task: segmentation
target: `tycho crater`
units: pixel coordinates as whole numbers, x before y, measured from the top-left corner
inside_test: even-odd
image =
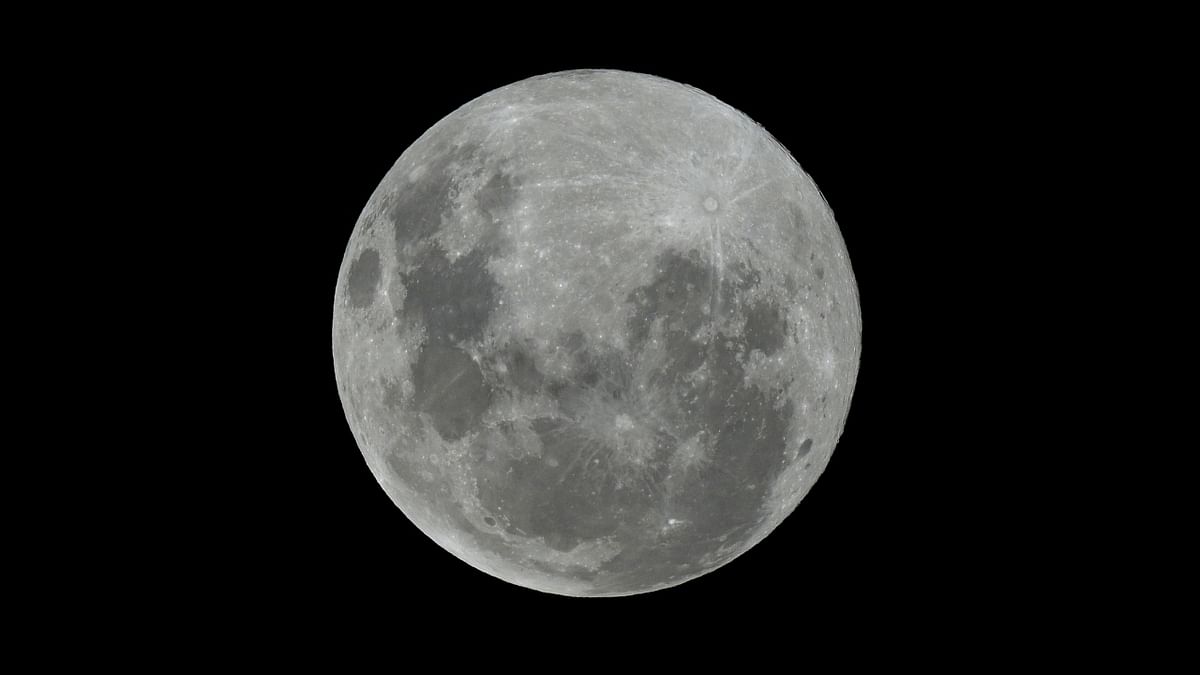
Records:
[[[540,591],[577,596],[629,595],[674,586],[724,565],[765,537],[797,505],[827,464],[844,425],[858,369],[861,327],[857,289],[840,232],[822,195],[786,149],[745,115],[699,90],[655,77],[615,71],[569,71],[524,80],[480,96],[438,122],[404,152],[373,193],[350,237],[335,292],[332,349],[339,391],[349,425],[372,472],[402,512],[424,533],[463,561],[501,579]]]

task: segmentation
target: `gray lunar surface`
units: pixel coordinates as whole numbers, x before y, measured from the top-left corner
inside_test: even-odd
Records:
[[[839,228],[815,184],[783,147],[745,115],[695,88],[647,75],[613,71],[573,71],[530,78],[482,95],[438,122],[404,152],[373,193],[351,235],[339,274],[333,310],[333,365],[346,417],[369,468],[392,500],[421,531],[464,562],[501,579],[540,591],[577,596],[628,595],[677,585],[731,561],[771,532],[798,504],[827,464],[842,431],[859,367],[861,324],[856,285]]]

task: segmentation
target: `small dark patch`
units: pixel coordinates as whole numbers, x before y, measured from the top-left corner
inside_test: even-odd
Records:
[[[487,269],[487,255],[478,248],[450,263],[441,248],[435,245],[427,251],[418,267],[403,278],[408,291],[402,313],[409,317],[418,316],[424,323],[428,340],[433,343],[451,344],[461,340],[480,339],[491,315],[499,286]]]
[[[402,403],[402,392],[400,384],[394,380],[384,378],[381,382],[384,394],[382,399],[385,406],[395,410],[400,410]]]
[[[798,457],[803,457],[807,455],[810,451],[813,444],[813,440],[811,438],[804,441],[800,446],[798,450]]]
[[[485,214],[487,221],[484,225],[478,246],[482,250],[495,254],[501,253],[504,246],[503,221],[510,216],[520,197],[520,183],[512,176],[503,172],[494,174],[486,184],[476,192],[476,202],[480,210]]]
[[[386,459],[386,463],[394,475],[407,485],[415,488],[430,483],[419,472],[415,470],[410,461],[405,457],[399,454],[393,453],[389,453]]]
[[[748,349],[759,349],[769,356],[784,346],[787,329],[785,317],[778,306],[764,302],[759,302],[750,306],[746,313],[745,336],[746,344]]]
[[[571,406],[576,404],[581,383],[587,389],[594,390],[602,395],[618,400],[629,392],[634,376],[631,366],[624,356],[618,353],[598,354],[590,350],[580,349],[574,352],[575,368],[574,376],[557,389],[561,407],[569,414],[573,414]]]
[[[728,268],[722,279],[720,291],[720,310],[723,317],[738,313],[741,309],[746,293],[761,283],[761,274],[754,268],[743,262],[739,262],[735,265]]]
[[[419,410],[429,414],[438,433],[448,441],[458,440],[477,427],[483,414],[491,404],[493,392],[486,383],[478,366],[470,356],[463,350],[438,344],[429,344],[423,347],[412,369],[415,402]]]
[[[573,331],[562,336],[561,343],[570,353],[577,354],[584,349],[586,342],[586,336],[580,331]]]
[[[509,213],[514,207],[519,198],[520,190],[519,185],[510,174],[496,173],[490,179],[476,194],[476,200],[480,210],[493,219],[500,219]]]
[[[518,343],[510,343],[501,350],[498,358],[505,365],[506,373],[503,379],[525,393],[533,393],[539,391],[544,381],[543,375],[536,367],[536,362],[529,347]]]
[[[692,339],[690,335],[682,335],[678,333],[672,333],[667,335],[670,363],[663,373],[673,375],[676,381],[694,371],[704,363],[708,347],[705,343]]]
[[[789,203],[789,209],[793,226],[797,228],[808,228],[808,222],[804,215],[803,210],[799,204],[793,203]]]
[[[426,173],[417,181],[411,184],[404,182],[397,191],[396,198],[387,215],[394,224],[398,257],[403,258],[400,254],[407,245],[425,239],[437,231],[444,216],[450,211],[452,205],[451,192],[455,180],[450,167],[457,162],[462,162],[476,154],[480,146],[473,144],[465,144],[455,148],[451,151],[435,153],[435,159],[428,164]]]
[[[725,280],[733,283],[737,290],[744,291],[759,285],[761,282],[761,274],[755,269],[743,261],[738,261],[735,265],[731,266]]]
[[[818,278],[823,280],[825,272],[823,267],[818,266],[815,270],[815,273]]]
[[[489,526],[495,526],[497,521],[493,518],[489,516],[485,516],[483,520]]]
[[[369,306],[372,302],[381,279],[380,258],[379,254],[376,250],[368,248],[361,253],[357,259],[352,262],[348,273],[347,290],[350,302],[352,306],[360,309]]]
[[[668,331],[688,334],[698,330],[706,319],[705,310],[710,307],[713,287],[712,270],[703,261],[699,252],[693,249],[686,256],[674,251],[666,251],[658,257],[658,275],[651,284],[635,289],[626,299],[636,307],[628,325],[631,338],[635,345],[641,345],[648,337],[652,323],[661,317]]]

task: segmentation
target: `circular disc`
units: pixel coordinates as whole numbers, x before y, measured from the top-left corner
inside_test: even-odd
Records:
[[[748,117],[697,89],[651,76],[613,71],[571,71],[532,78],[489,92],[442,119],[405,151],[374,192],[353,231],[338,278],[333,319],[333,354],[341,401],[363,455],[380,484],[417,528],[463,561],[496,577],[534,589],[567,595],[626,595],[672,586],[717,568],[761,540],[794,508],[826,466],[845,421],[858,368],[861,327],[856,286],[842,238],[827,203],[790,154]]]

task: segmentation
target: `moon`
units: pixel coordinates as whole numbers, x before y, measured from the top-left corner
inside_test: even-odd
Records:
[[[438,122],[405,151],[371,195],[349,240],[335,290],[332,348],[337,385],[347,421],[375,479],[409,520],[440,546],[478,570],[529,589],[570,596],[621,596],[667,588],[711,572],[760,542],[796,507],[826,466],[844,427],[858,371],[862,328],[857,287],[841,233],[821,192],[784,147],[747,116],[696,88],[652,76],[618,71],[567,71],[526,79],[479,96]]]

